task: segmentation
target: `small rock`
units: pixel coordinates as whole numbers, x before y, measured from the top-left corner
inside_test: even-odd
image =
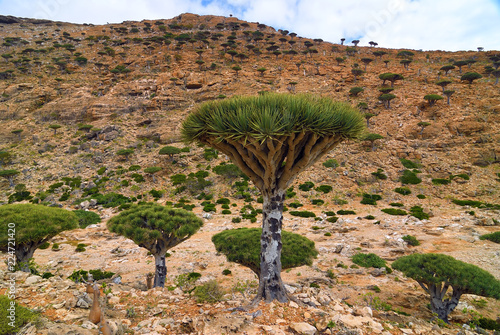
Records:
[[[317,329],[313,326],[307,323],[301,322],[297,323],[291,323],[290,326],[291,329],[299,334],[308,335],[313,335],[317,334]]]
[[[81,326],[81,327],[87,329],[98,329],[98,326],[97,325],[93,323],[88,320],[84,320]]]
[[[42,277],[40,276],[32,275],[34,276],[28,276],[30,277],[26,278],[25,283],[27,285],[31,285],[39,282],[42,281]]]
[[[299,306],[298,304],[293,301],[290,301],[289,304],[290,307],[294,308],[298,308]]]

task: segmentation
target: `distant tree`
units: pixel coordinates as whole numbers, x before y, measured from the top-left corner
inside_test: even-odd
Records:
[[[49,128],[54,130],[54,135],[56,135],[57,129],[61,128],[61,125],[55,124],[51,124],[53,125],[49,125]]]
[[[373,41],[370,41],[369,44],[371,47],[374,47],[378,45],[379,44]]]
[[[11,246],[15,248],[16,266],[22,271],[29,272],[29,261],[38,247],[63,231],[78,228],[78,220],[76,215],[71,211],[66,210],[54,207],[49,207],[41,205],[25,204],[11,204],[0,206],[0,216],[2,219],[0,225],[0,251],[7,252],[11,250]],[[9,242],[9,237],[13,235],[9,232],[9,228],[15,229],[15,247]],[[14,272],[14,266],[9,265],[9,270]],[[15,223],[15,228],[9,226],[9,223]]]
[[[383,139],[384,138],[382,135],[374,133],[368,133],[362,139],[362,140],[371,142],[371,151],[375,151],[375,141],[379,139]]]
[[[442,93],[447,97],[447,104],[450,105],[450,98],[453,93],[455,93],[455,91],[453,90],[446,90]]]
[[[400,64],[402,64],[406,70],[409,70],[409,64],[413,62],[412,61],[411,59],[404,59],[400,61]]]
[[[231,54],[231,62],[234,62],[234,55],[235,57],[238,53],[237,51],[233,50],[228,50],[227,52],[230,56]]]
[[[429,94],[424,96],[424,100],[427,100],[429,104],[429,106],[433,106],[438,100],[442,100],[443,98],[442,96],[435,94]]]
[[[199,59],[194,62],[199,65],[199,70],[202,71],[202,67],[205,62],[205,61]]]
[[[421,288],[430,295],[430,303],[432,312],[437,314],[438,318],[448,323],[448,315],[456,308],[462,295],[469,294],[500,299],[500,281],[486,271],[476,266],[457,260],[450,256],[441,254],[431,254],[414,254],[402,257],[391,264],[393,268],[404,273],[404,275],[417,281]],[[451,296],[447,297],[447,292],[450,287],[452,288]]]
[[[351,42],[355,47],[361,42],[359,40],[354,40]]]
[[[357,77],[362,75],[365,72],[361,69],[357,68],[353,68],[352,67],[351,72],[354,76],[354,81],[356,84],[357,80]]]
[[[235,71],[236,75],[237,78],[238,76],[238,74],[241,69],[242,71],[242,68],[241,67],[236,65],[237,66],[233,66],[232,69],[233,70]]]
[[[259,71],[262,78],[264,75],[264,73],[267,69],[263,67],[261,67],[257,69],[258,73]]]
[[[500,75],[500,70],[493,70],[492,72],[491,70],[491,75],[492,73],[494,77],[495,75],[496,80],[495,81],[495,85],[497,85],[499,81]]]
[[[468,64],[468,62],[466,61],[457,61],[453,63],[453,65],[459,68],[459,73],[462,74],[462,67]]]
[[[381,87],[383,88],[379,88],[379,90],[381,93],[382,94],[387,94],[392,92],[393,90],[394,92],[394,88],[390,87]]]
[[[364,113],[364,114],[366,121],[366,125],[368,129],[370,126],[369,121],[372,117],[376,116],[375,114],[367,112],[368,113]]]
[[[446,65],[442,67],[441,66],[440,70],[445,71],[445,75],[448,75],[448,72],[456,67],[453,65]]]
[[[341,38],[340,41],[341,41],[341,45],[343,45],[345,40],[347,40],[345,38]]]
[[[108,229],[112,232],[133,240],[139,246],[148,250],[155,257],[155,268],[154,287],[164,287],[167,270],[165,258],[168,250],[183,242],[196,233],[203,224],[202,220],[193,213],[189,211],[167,207],[154,203],[147,203],[138,205],[134,204],[130,209],[121,212],[109,220],[107,224]]]
[[[6,178],[9,181],[9,185],[10,187],[14,187],[14,178],[18,173],[19,175],[19,171],[11,169],[7,170],[0,170],[0,177]]]
[[[149,167],[144,169],[144,172],[150,175],[151,175],[152,179],[153,179],[153,183],[157,183],[156,182],[155,174],[163,169],[161,167],[153,166],[154,167]]]
[[[417,122],[417,126],[420,126],[421,127],[420,134],[421,135],[422,135],[425,128],[431,124],[428,122],[422,121],[418,123]]]
[[[336,60],[338,65],[341,66],[339,65],[345,61],[345,58],[343,57],[336,57],[335,60]]]
[[[380,59],[385,55],[388,53],[384,51],[379,50],[381,51],[374,51],[372,54]]]
[[[398,52],[396,57],[401,58],[410,58],[414,56],[415,54],[413,52],[405,50]]]
[[[12,154],[9,152],[5,150],[0,150],[0,166],[1,168],[4,164],[5,165],[10,162],[12,158]]]
[[[361,87],[354,87],[350,89],[349,94],[353,96],[356,96],[360,93],[364,91],[365,90]]]
[[[168,155],[169,159],[172,160],[173,160],[174,156],[181,153],[181,149],[178,148],[173,146],[165,146],[159,150],[159,154],[162,155]]]
[[[469,83],[470,86],[474,80],[482,78],[482,75],[478,74],[480,73],[472,72],[468,72],[463,75],[462,74],[461,80],[464,81],[468,81]]]
[[[479,52],[484,51],[484,47],[477,47],[478,51]]]
[[[129,148],[130,149],[121,149],[116,152],[116,155],[123,156],[127,161],[129,160],[129,156],[133,154],[134,152],[134,150]]]
[[[466,62],[469,69],[471,68],[472,64],[474,64],[478,61],[473,59],[469,59],[464,62]]]
[[[382,86],[383,85],[385,85],[385,81],[390,81],[391,83],[391,87],[394,87],[394,83],[398,80],[403,80],[404,78],[402,75],[393,73],[383,73],[379,75],[379,79],[383,80]]]
[[[438,86],[442,87],[442,89],[443,93],[444,93],[446,86],[452,83],[452,81],[450,80],[443,79],[445,80],[441,80],[436,83]]]
[[[367,69],[367,65],[371,63],[374,60],[370,58],[362,58],[361,60],[362,64],[363,62],[365,66],[364,68],[365,72]]]
[[[214,235],[212,240],[217,251],[227,256],[228,261],[237,263],[249,268],[260,278],[261,277],[260,244],[260,240],[262,233],[262,229],[258,228],[241,228],[226,230]],[[313,260],[318,254],[314,242],[298,234],[282,231],[282,247],[281,270],[307,265],[311,265]]]
[[[386,69],[388,66],[388,62],[389,64],[390,60],[385,60],[383,61],[385,64]]]
[[[93,127],[92,125],[84,124],[79,124],[78,126],[78,130],[82,130],[86,132],[89,132]]]
[[[397,97],[393,94],[383,94],[377,98],[383,102],[386,109],[390,109],[390,104],[391,100],[395,99]]]

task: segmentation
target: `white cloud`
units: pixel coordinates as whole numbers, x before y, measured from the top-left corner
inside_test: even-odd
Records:
[[[188,12],[202,15],[207,14],[228,16],[232,14],[242,20],[264,23],[278,29],[286,29],[304,37],[317,38],[336,43],[343,37],[349,42],[356,37],[361,39],[360,45],[367,45],[369,41],[373,40],[383,47],[420,49],[472,50],[481,45],[487,50],[500,48],[500,6],[492,0],[440,0],[352,0],[348,1],[332,0],[145,0],[89,0],[85,1],[63,0],[0,0],[0,14],[27,17],[36,17],[69,22],[102,24],[108,22],[121,22],[127,20],[158,19],[166,19]]]

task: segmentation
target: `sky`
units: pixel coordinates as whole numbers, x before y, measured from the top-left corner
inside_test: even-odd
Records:
[[[377,42],[379,47],[453,51],[464,50],[476,50],[479,46],[486,50],[500,50],[500,0],[0,0],[0,15],[11,15],[20,17],[39,18],[76,23],[91,23],[96,24],[117,23],[129,20],[135,21],[161,19],[168,19],[183,13],[192,13],[202,15],[210,15],[233,16],[243,21],[263,23],[276,29],[287,30],[305,38],[320,38],[327,42],[340,43],[340,38],[345,38],[347,44],[356,39],[360,40],[359,46],[367,46],[370,41]]]

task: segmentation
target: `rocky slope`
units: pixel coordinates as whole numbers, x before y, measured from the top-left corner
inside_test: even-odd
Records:
[[[414,54],[408,70],[404,70],[398,50],[340,45],[296,36],[266,26],[223,17],[184,14],[170,20],[131,22],[105,26],[83,25],[12,18],[1,20],[0,105],[0,148],[4,153],[1,168],[20,171],[14,180],[17,190],[6,179],[1,181],[0,201],[15,201],[14,193],[28,192],[34,202],[95,211],[104,219],[100,226],[65,233],[55,238],[64,251],[37,250],[34,261],[58,276],[45,280],[18,275],[20,304],[41,308],[44,317],[63,324],[46,324],[31,332],[64,333],[74,326],[80,334],[88,311],[80,300],[85,287],[65,280],[74,270],[99,268],[121,274],[121,284],[110,284],[106,312],[122,333],[245,333],[251,334],[314,333],[312,326],[323,333],[329,321],[335,322],[333,333],[394,334],[456,333],[461,324],[472,318],[471,312],[463,313],[464,307],[494,319],[500,315],[500,304],[492,300],[469,296],[453,314],[454,326],[437,330],[426,307],[427,299],[416,283],[398,273],[386,274],[350,267],[354,252],[373,252],[389,261],[413,252],[442,252],[484,268],[500,279],[498,245],[477,239],[479,235],[498,230],[499,209],[465,208],[451,202],[455,199],[499,204],[500,94],[494,78],[485,72],[496,52],[410,51]],[[384,136],[373,147],[366,141],[342,144],[301,175],[294,186],[295,196],[286,201],[304,204],[299,209],[313,211],[319,219],[302,219],[286,214],[285,228],[303,234],[315,242],[320,254],[312,267],[301,267],[283,274],[285,281],[296,290],[297,297],[311,306],[264,304],[249,312],[228,310],[244,304],[252,289],[244,296],[233,289],[236,284],[255,280],[250,270],[227,262],[217,254],[209,239],[216,232],[230,227],[259,226],[246,219],[237,224],[232,222],[247,203],[259,208],[257,191],[250,186],[238,194],[232,181],[217,174],[211,169],[229,161],[222,155],[212,158],[206,148],[188,147],[178,141],[180,124],[196,103],[235,95],[256,94],[263,91],[320,94],[351,103],[370,115],[368,131]],[[173,287],[180,274],[196,271],[202,273],[201,282],[214,278],[229,292],[222,303],[200,305],[180,289],[144,292],[145,273],[152,271],[150,256],[131,242],[107,232],[104,221],[119,210],[91,200],[98,194],[120,193],[130,200],[154,200],[151,189],[164,193],[157,201],[178,203],[182,197],[195,205],[194,212],[203,216],[201,193],[230,198],[236,206],[230,215],[222,215],[220,208],[205,219],[205,227],[188,241],[176,247],[168,259],[169,273],[168,285]],[[170,176],[193,173],[206,170],[211,186],[176,192]],[[407,185],[413,193],[405,196],[395,192],[403,172],[402,158],[418,163],[420,183]],[[380,102],[381,72],[401,73],[405,79],[396,82],[390,110]],[[419,204],[430,216],[429,220],[391,216],[380,211],[393,203],[401,203],[406,210]],[[461,81],[458,67],[445,74],[441,67],[462,60],[473,60],[461,72],[476,71],[484,76],[471,84]],[[448,106],[446,98],[431,106],[423,99],[426,94],[443,94],[436,82],[441,79],[453,81],[445,89],[455,91]],[[332,192],[302,191],[297,187],[306,181],[334,187]],[[157,153],[165,144],[185,149],[173,161]],[[335,223],[326,222],[325,211],[354,210],[357,214],[343,216]],[[360,204],[363,192],[383,196],[376,206]],[[400,239],[407,234],[416,236],[423,244],[411,248]],[[352,68],[364,68],[363,57],[372,59],[361,76],[354,78]],[[163,167],[154,179],[142,171],[151,166]],[[75,241],[89,245],[84,253],[73,252]],[[119,149],[133,149],[133,155],[125,158],[117,154]],[[373,175],[379,168],[389,178],[382,180]],[[354,86],[365,90],[356,96],[348,94]],[[436,179],[452,179],[447,185],[436,184]],[[231,269],[231,276],[222,276],[222,269]],[[387,52],[379,58],[372,53],[379,51]],[[324,204],[311,205],[319,198]],[[231,53],[223,51],[235,50],[234,62]]]

